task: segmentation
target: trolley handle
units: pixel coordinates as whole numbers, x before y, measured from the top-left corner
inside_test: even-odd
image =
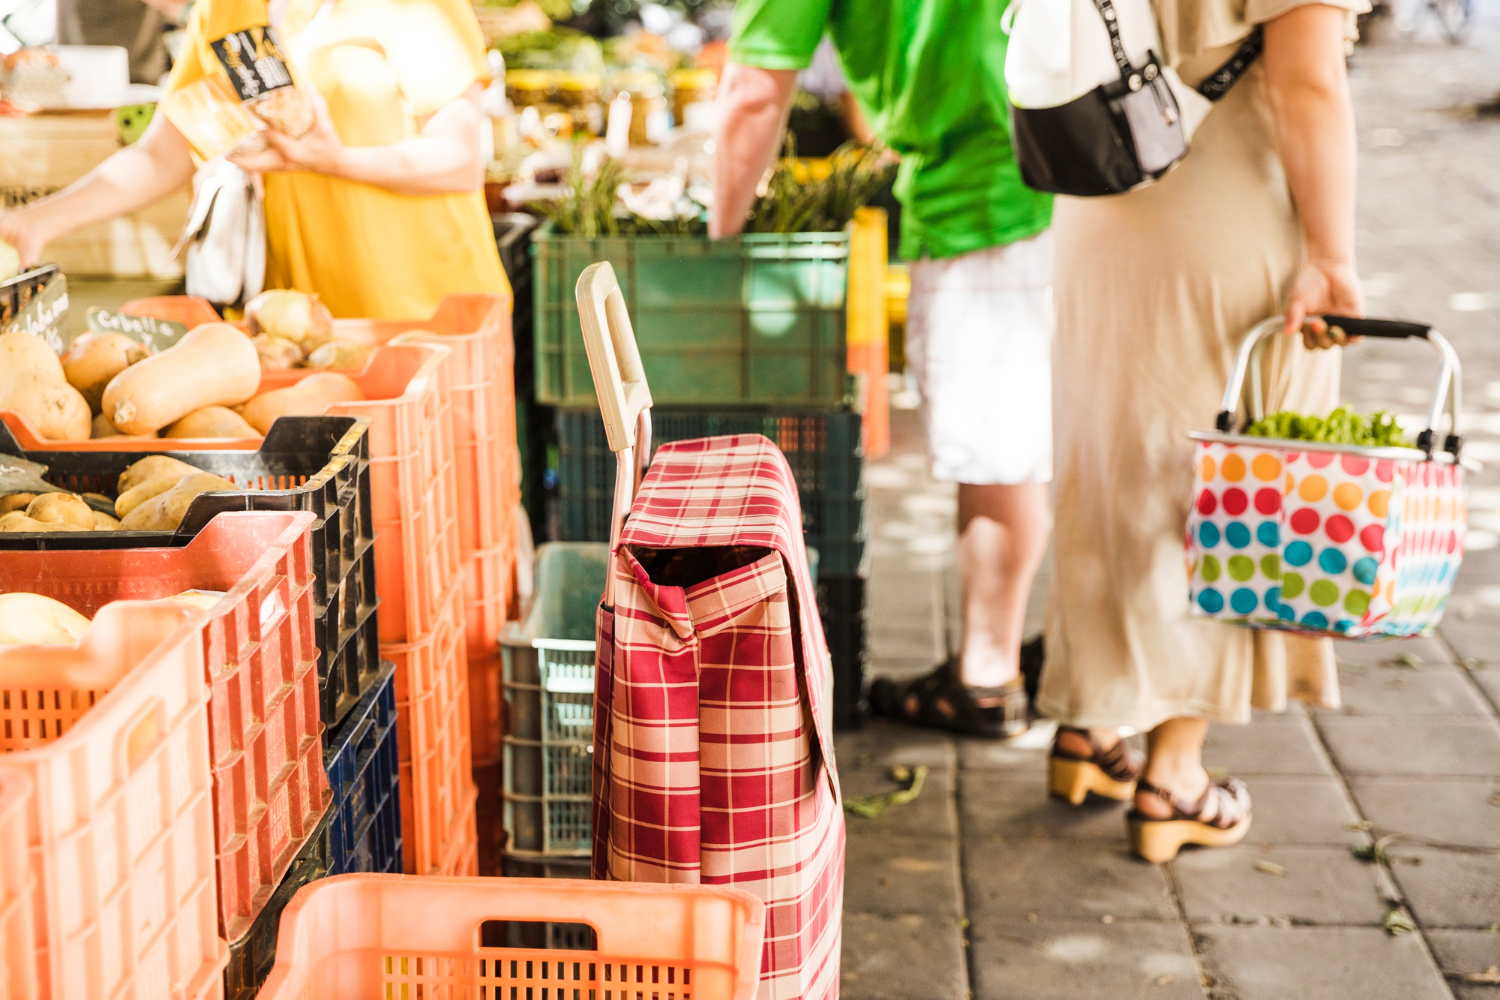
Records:
[[[652,399],[623,294],[611,265],[606,260],[589,265],[579,277],[575,291],[582,334],[609,445],[618,460],[610,528],[610,550],[613,554],[651,454],[651,418]],[[607,577],[603,600],[606,605],[612,605],[614,577],[612,571]]]
[[[1330,327],[1338,327],[1351,337],[1374,337],[1386,339],[1418,339],[1428,342],[1439,356],[1440,366],[1428,412],[1426,428],[1418,435],[1417,445],[1430,459],[1436,447],[1438,430],[1445,408],[1449,419],[1449,433],[1444,437],[1442,449],[1458,460],[1463,442],[1459,429],[1460,393],[1460,363],[1456,353],[1443,335],[1428,325],[1409,321],[1357,318],[1329,315],[1323,317]],[[1273,317],[1256,325],[1241,343],[1216,421],[1216,428],[1222,433],[1234,433],[1235,414],[1241,399],[1247,374],[1252,381],[1251,414],[1259,419],[1262,404],[1259,366],[1252,365],[1258,350],[1266,340],[1280,333],[1284,325],[1281,317]]]

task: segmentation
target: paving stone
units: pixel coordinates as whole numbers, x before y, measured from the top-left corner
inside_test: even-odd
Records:
[[[1493,709],[1500,712],[1500,669],[1493,668],[1472,671],[1472,676],[1487,697]]]
[[[1246,843],[1261,844],[1349,845],[1364,839],[1362,834],[1347,827],[1359,818],[1343,794],[1338,779],[1331,777],[1257,776],[1248,781],[1253,803],[1253,821]]]
[[[1385,917],[1378,867],[1355,859],[1346,848],[1285,846],[1263,847],[1242,844],[1234,848],[1185,851],[1172,863],[1180,899],[1189,920],[1219,923],[1236,923],[1378,925]],[[1265,871],[1259,865],[1276,867]]]
[[[1446,1000],[1451,994],[1415,935],[1390,936],[1380,928],[1350,927],[1311,927],[1287,928],[1228,926],[1207,926],[1194,929],[1201,959],[1216,988],[1214,995],[1243,1000],[1394,1000]]]
[[[1500,855],[1471,854],[1396,843],[1386,848],[1394,860],[1391,870],[1408,901],[1413,914],[1423,927],[1485,927],[1500,922]],[[1421,858],[1421,864],[1411,864],[1406,858]]]
[[[1280,774],[1285,775],[1328,775],[1330,771],[1327,761],[1317,744],[1315,734],[1307,720],[1299,718],[1285,723],[1246,726],[1214,725],[1209,728],[1204,750],[1204,763],[1211,768],[1223,768],[1237,776]]]
[[[1459,661],[1477,660],[1483,663],[1500,663],[1500,623],[1475,619],[1463,621],[1452,615],[1445,618],[1439,632],[1452,647]]]
[[[1489,779],[1406,777],[1362,777],[1351,779],[1350,788],[1362,814],[1372,822],[1378,835],[1401,832],[1446,842],[1500,849],[1500,806],[1491,803],[1491,798],[1500,788],[1500,782]]]
[[[1340,670],[1339,678],[1342,707],[1335,712],[1322,713],[1350,716],[1488,716],[1493,712],[1470,683],[1461,668],[1444,665],[1431,665],[1418,670],[1395,667],[1372,667]]]
[[[1457,1000],[1494,1000],[1500,993],[1496,986],[1466,983],[1464,976],[1483,973],[1493,966],[1500,966],[1500,933],[1484,931],[1436,930],[1426,932],[1426,937],[1440,968],[1449,978]]]
[[[1032,742],[1005,741],[974,738],[963,738],[956,741],[959,763],[961,769],[1000,769],[1019,775],[1045,773],[1047,752],[1045,745],[1039,746]]]
[[[971,928],[971,955],[975,976],[973,995],[977,1000],[1075,1000],[1086,997],[1119,1000],[1199,1000],[1204,996],[1199,971],[1186,933],[1180,925],[1120,920],[1106,926],[1099,921],[1062,921],[980,917]]]
[[[860,835],[848,837],[845,868],[859,877],[846,880],[844,906],[848,911],[889,915],[920,914],[956,918],[961,915],[957,841],[949,837]]]
[[[1115,843],[1081,841],[1067,842],[1008,841],[991,837],[967,837],[964,841],[964,868],[965,890],[970,915],[1025,917],[1032,912],[1045,919],[1098,918],[1178,920],[1163,869],[1133,857],[1123,836]]]
[[[1369,642],[1343,642],[1335,645],[1336,656],[1339,663],[1363,666],[1380,666],[1399,662],[1398,658],[1404,655],[1412,657],[1424,665],[1450,663],[1453,657],[1438,639],[1427,637]]]
[[[903,725],[883,719],[873,719],[861,730],[840,733],[835,736],[834,746],[840,770],[846,767],[882,767],[926,765],[937,767],[952,766],[956,761],[952,738],[938,731]]]
[[[997,835],[1007,840],[1051,840],[1101,839],[1117,843],[1124,835],[1124,813],[1128,804],[1091,796],[1081,807],[1075,807],[1048,794],[1048,778],[1045,770],[1031,767],[1028,771],[962,770],[959,777],[959,807],[961,828],[967,837],[986,837]]]
[[[892,806],[878,817],[870,818],[846,813],[846,826],[849,838],[915,835],[957,837],[957,822],[953,803],[954,773],[951,768],[933,767],[926,776],[921,792],[914,801]],[[898,790],[900,786],[890,778],[889,767],[851,767],[841,765],[839,771],[841,789],[845,797],[875,795]]]
[[[1500,776],[1500,727],[1493,720],[1457,721],[1446,719],[1367,719],[1324,715],[1318,722],[1321,733],[1340,769],[1347,774]]]
[[[957,920],[918,915],[886,916],[846,912],[844,916],[840,995],[845,1000],[913,1000],[917,998],[962,998],[968,994],[967,967],[962,934]]]

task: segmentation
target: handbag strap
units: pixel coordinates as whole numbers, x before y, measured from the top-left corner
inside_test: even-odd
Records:
[[[1262,53],[1264,46],[1264,37],[1262,27],[1258,25],[1242,42],[1230,58],[1216,71],[1203,80],[1196,89],[1203,96],[1211,101],[1219,101]]]
[[[1110,41],[1111,54],[1120,71],[1122,80],[1128,81],[1138,72],[1130,61],[1125,49],[1118,24],[1118,18],[1112,0],[1093,0],[1095,6],[1104,22]],[[1131,89],[1138,89],[1139,83]]]

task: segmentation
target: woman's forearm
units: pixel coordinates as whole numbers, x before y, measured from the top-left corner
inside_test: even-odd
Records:
[[[344,147],[337,166],[330,172],[347,179],[375,185],[401,194],[424,195],[473,192],[482,188],[484,175],[482,162],[470,145],[455,137],[444,135],[420,135],[389,145],[365,147],[352,146]],[[473,125],[477,135],[479,124],[476,116]]]
[[[157,115],[139,141],[118,151],[83,177],[63,189],[20,210],[29,226],[34,226],[44,244],[79,230],[145,208],[191,182],[194,170],[188,145],[179,131],[162,115]]]
[[[1353,113],[1345,69],[1344,36],[1348,15],[1344,9],[1319,4],[1295,8],[1265,25],[1265,72],[1278,147],[1310,260],[1327,263],[1353,261],[1356,175],[1356,148]]]

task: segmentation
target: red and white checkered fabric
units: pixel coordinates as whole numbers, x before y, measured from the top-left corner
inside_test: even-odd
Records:
[[[759,1000],[822,1000],[838,994],[845,825],[831,745],[821,723],[827,651],[806,560],[797,490],[783,454],[761,435],[738,435],[668,443],[657,452],[627,522],[614,560],[615,608],[601,608],[598,624],[594,760],[594,876],[621,880],[732,885],[758,895],[768,906]],[[654,582],[636,555],[652,549],[763,548],[725,561],[732,567],[686,587]]]

